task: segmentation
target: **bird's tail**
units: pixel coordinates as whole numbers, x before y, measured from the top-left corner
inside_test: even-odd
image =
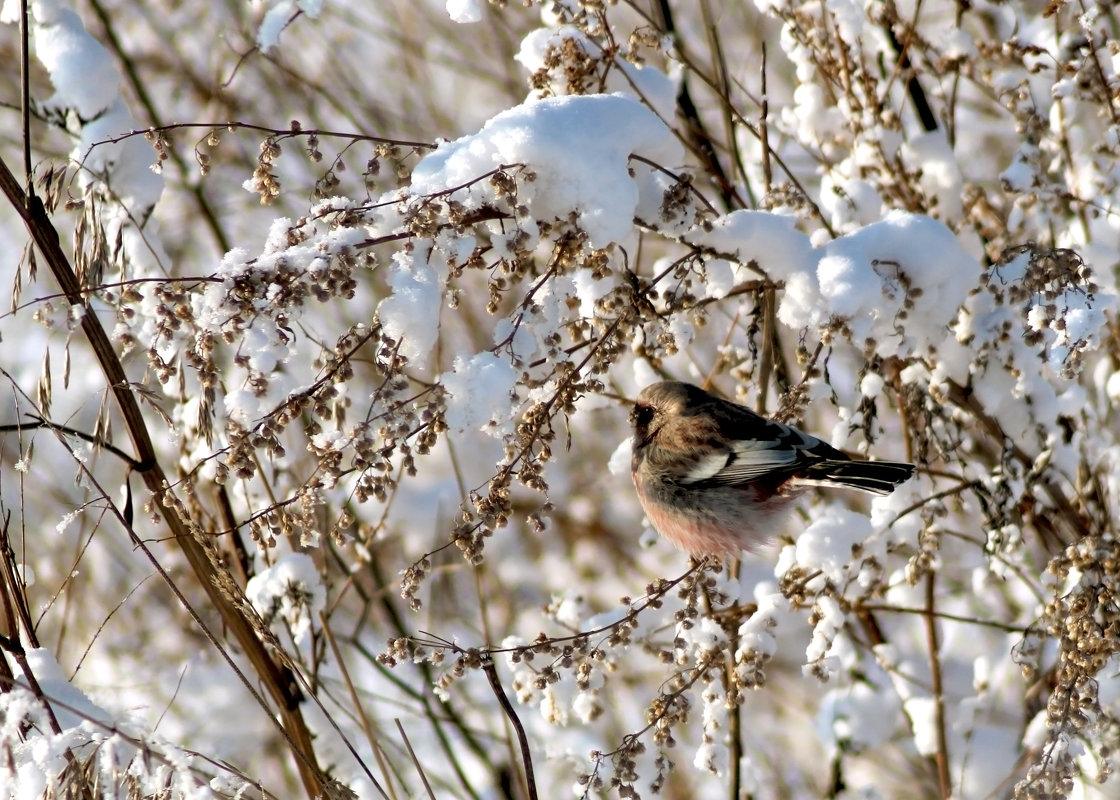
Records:
[[[846,486],[880,495],[890,494],[896,487],[910,478],[915,470],[915,465],[906,463],[880,461],[826,460],[813,465],[806,476],[811,482]]]

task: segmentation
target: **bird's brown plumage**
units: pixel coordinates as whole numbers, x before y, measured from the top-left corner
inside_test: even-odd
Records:
[[[666,380],[647,387],[640,393],[631,415],[633,438],[632,473],[639,498],[653,526],[677,545],[697,555],[718,552],[734,553],[773,536],[776,518],[805,484],[837,485],[885,495],[914,474],[913,464],[854,460],[841,451],[794,427],[765,418],[742,406],[721,399],[694,385]]]

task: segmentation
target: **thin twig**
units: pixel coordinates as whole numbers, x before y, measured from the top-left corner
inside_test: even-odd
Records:
[[[411,758],[423,783],[430,800],[436,800],[435,796],[427,778],[422,765],[415,753],[408,737],[404,730],[399,718],[395,718],[394,721]]]
[[[313,128],[305,129],[278,128],[236,121],[214,123],[175,123],[128,131],[91,143],[86,153],[100,145],[117,143],[128,138],[182,129],[208,129],[212,131],[239,129],[262,133],[279,138],[305,137],[314,136],[325,138],[343,138],[355,141],[372,142],[421,149],[436,149],[434,143],[392,139],[373,135]]]
[[[758,130],[760,139],[763,177],[765,193],[769,194],[773,188],[773,168],[771,162],[771,149],[769,141],[769,103],[767,83],[767,49],[766,44],[764,40],[761,44],[761,61],[760,68],[761,90],[761,98]]]
[[[942,620],[956,622],[990,628],[1004,632],[1021,634],[1030,626],[1026,624],[1016,625],[981,619],[968,617],[941,611],[931,611],[926,608],[912,608],[882,603],[864,603],[859,605],[860,610],[877,611],[902,614],[915,614]]]
[[[20,82],[22,142],[25,177],[25,190],[29,198],[34,194],[30,133],[30,116],[29,37],[29,20],[27,0],[21,0],[20,9]]]
[[[947,800],[952,794],[946,726],[943,684],[939,651],[940,643],[934,611],[935,605],[935,586],[936,572],[932,570],[927,573],[925,587],[925,598],[926,612],[923,616],[930,661],[931,679],[931,690],[934,702],[937,749],[935,757],[941,800]]]
[[[33,414],[28,414],[32,422],[0,425],[0,433],[35,429],[40,428],[47,428],[57,432],[76,437],[93,445],[97,448],[111,453],[121,459],[133,469],[139,469],[140,464],[127,453],[99,437],[69,426],[60,425]]]
[[[344,658],[325,613],[320,612],[320,624],[334,657],[351,701],[354,715],[357,719],[383,775],[388,793],[396,799],[390,772],[383,749],[377,739],[372,724],[358,695],[357,690],[352,680]],[[410,753],[413,751],[405,738]]]
[[[743,705],[741,693],[738,694],[737,701],[729,711],[730,764],[729,765],[731,781],[728,794],[730,800],[739,800],[742,792],[742,762],[744,751],[742,717]],[[728,687],[732,686],[731,679],[735,672],[734,654],[738,651],[740,644],[739,625],[729,625],[727,631],[729,638],[729,649],[732,655],[728,660],[727,667]],[[735,557],[728,566],[729,577],[736,585],[740,581],[741,560]]]
[[[518,738],[521,751],[529,800],[537,800],[537,793],[534,774],[528,740],[522,724],[507,696],[499,679],[493,659],[487,657],[482,666],[498,701],[502,707],[515,731]]]

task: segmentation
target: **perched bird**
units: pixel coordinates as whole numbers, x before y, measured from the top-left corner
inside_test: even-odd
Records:
[[[631,471],[638,497],[651,525],[674,545],[696,556],[725,553],[735,555],[771,540],[779,533],[782,516],[805,485],[845,486],[885,496],[913,475],[914,464],[855,460],[821,440],[785,424],[769,420],[740,405],[725,401],[692,384],[668,381],[650,385],[641,392],[629,417],[633,426]]]

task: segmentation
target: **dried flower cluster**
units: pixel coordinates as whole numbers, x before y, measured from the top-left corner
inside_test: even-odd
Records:
[[[1107,797],[1119,738],[1120,348],[1116,280],[1120,183],[1119,18],[1107,4],[871,4],[786,0],[689,8],[560,0],[526,13],[502,3],[447,3],[452,18],[482,15],[486,47],[467,46],[440,9],[421,37],[395,30],[394,62],[369,64],[380,13],[315,3],[271,4],[256,21],[219,6],[212,11],[271,57],[230,62],[225,85],[189,72],[237,122],[221,123],[173,90],[159,109],[141,83],[121,92],[118,73],[162,84],[168,36],[113,37],[112,57],[80,17],[43,2],[27,18],[56,94],[34,99],[32,123],[72,142],[71,158],[35,166],[35,198],[7,191],[30,233],[0,332],[11,354],[1,456],[9,464],[0,566],[4,787],[32,774],[46,796],[101,790],[140,797],[279,796],[311,796],[754,796]],[[856,455],[916,461],[918,477],[887,498],[808,493],[782,541],[733,563],[689,562],[644,528],[628,477],[626,402],[648,381],[685,378],[807,428]],[[343,43],[323,51],[304,36],[319,28],[364,42],[356,64]],[[291,98],[303,119],[267,126],[271,98]],[[194,41],[188,12],[176,7],[160,23]],[[170,744],[136,708],[167,709]],[[127,687],[127,701],[91,699],[98,682]],[[132,95],[148,98],[143,125],[128,111]]]

